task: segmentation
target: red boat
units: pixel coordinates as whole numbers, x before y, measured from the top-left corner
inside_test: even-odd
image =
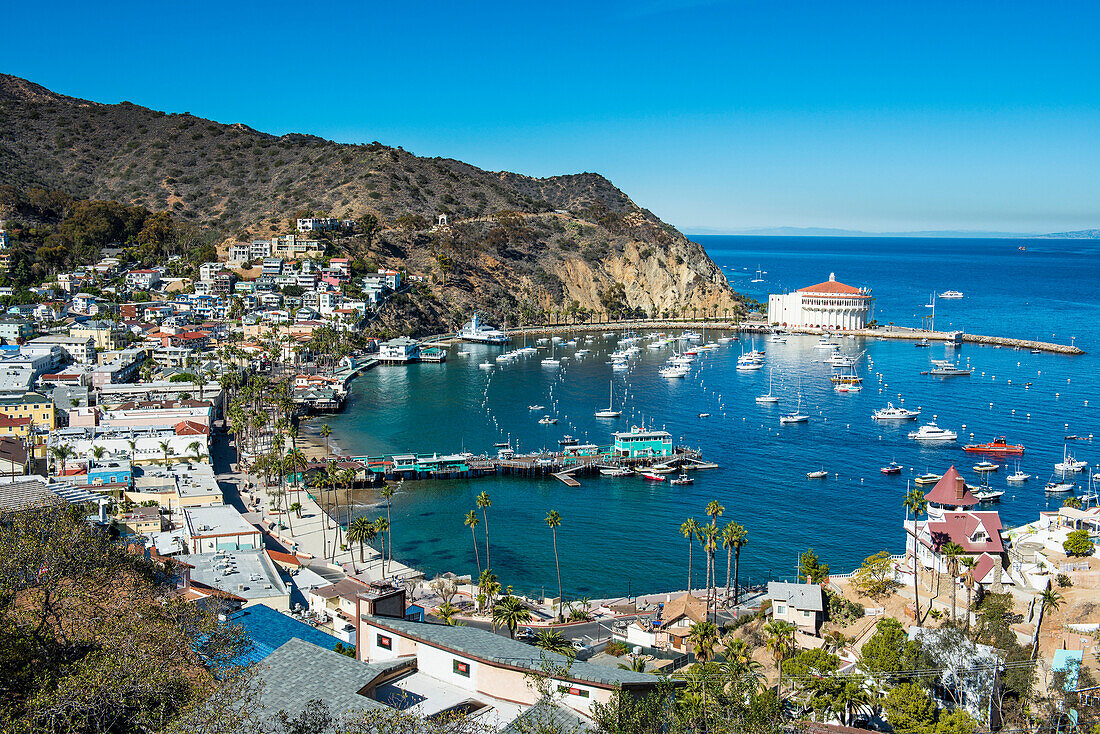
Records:
[[[1001,436],[990,442],[982,444],[968,444],[963,447],[964,451],[972,452],[996,454],[1023,454],[1025,449],[1023,445],[1008,444],[1005,437]]]
[[[664,476],[648,472],[643,472],[641,476],[644,480],[658,482],[662,482],[666,480]]]
[[[891,464],[880,468],[880,472],[887,475],[896,474],[900,474],[903,467],[899,464],[895,462],[891,462]]]

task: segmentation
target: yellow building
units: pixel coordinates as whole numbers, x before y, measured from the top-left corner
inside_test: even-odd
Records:
[[[120,347],[116,340],[119,332],[112,322],[102,321],[89,321],[76,324],[69,330],[69,336],[85,339],[91,336],[95,341],[95,347],[97,351],[105,351],[114,350]]]
[[[56,412],[52,399],[36,392],[28,392],[21,396],[0,398],[0,416],[12,419],[25,419],[29,418],[34,427],[51,430],[56,427]],[[27,436],[30,426],[24,425],[21,433],[10,431],[2,435],[14,435]]]

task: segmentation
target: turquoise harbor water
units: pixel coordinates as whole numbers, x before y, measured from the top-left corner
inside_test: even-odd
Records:
[[[564,433],[606,445],[611,431],[642,423],[669,429],[677,442],[700,448],[720,469],[694,473],[694,486],[653,485],[638,479],[581,478],[582,487],[571,489],[553,479],[487,478],[465,481],[407,481],[392,502],[395,556],[429,573],[476,571],[469,529],[461,521],[481,490],[493,497],[488,519],[493,567],[504,583],[532,593],[557,586],[546,512],[556,508],[563,517],[559,543],[566,594],[596,596],[685,588],[688,545],[678,528],[689,515],[703,521],[706,502],[717,498],[726,508],[722,521],[738,520],[749,529],[749,541],[742,554],[742,578],[752,581],[791,576],[799,553],[811,545],[835,570],[848,571],[874,551],[902,551],[902,502],[908,479],[927,470],[941,472],[953,463],[970,479],[979,456],[962,452],[961,444],[1003,435],[1028,447],[1020,466],[1035,476],[1028,484],[1010,488],[997,508],[1008,526],[1034,519],[1039,509],[1060,506],[1064,496],[1046,496],[1042,488],[1062,454],[1065,434],[1099,434],[1096,354],[1072,357],[972,346],[916,349],[911,342],[841,339],[842,352],[867,352],[857,369],[865,380],[863,393],[835,394],[814,337],[791,337],[785,345],[756,339],[768,357],[763,371],[736,373],[735,359],[754,342],[745,336],[698,360],[685,380],[665,380],[656,374],[670,352],[644,349],[627,373],[612,373],[606,356],[616,341],[595,330],[588,357],[550,370],[531,357],[488,372],[476,368],[502,349],[468,344],[450,351],[447,363],[377,368],[356,380],[346,413],[328,418],[337,446],[350,453],[494,451],[492,444],[509,436],[524,450],[553,447]],[[1026,242],[987,240],[698,237],[737,289],[765,301],[767,293],[817,283],[834,271],[839,281],[873,288],[878,321],[918,326],[930,292],[964,290],[964,300],[937,302],[937,328],[1067,342],[1072,335],[1085,350],[1100,350],[1100,265],[1097,242],[1047,240]],[[879,425],[870,420],[871,411],[901,399],[960,434],[958,445],[923,447],[905,436],[919,424]],[[974,376],[939,380],[918,373],[946,354],[972,364]],[[779,413],[793,409],[800,381],[809,424],[779,426]],[[595,419],[592,412],[607,405],[609,382],[624,416],[617,421]],[[1070,450],[1093,463],[1100,460],[1096,442],[1070,442]],[[558,426],[539,426],[530,404],[541,403],[560,419]],[[759,406],[753,398],[767,391],[771,372],[779,406]],[[906,467],[902,476],[883,476],[878,469],[894,459]],[[804,473],[822,467],[832,472],[827,480],[807,480]],[[703,565],[695,549],[696,584],[703,585]],[[992,486],[1006,489],[1004,469],[992,476]],[[749,283],[758,268],[767,271],[764,283]]]

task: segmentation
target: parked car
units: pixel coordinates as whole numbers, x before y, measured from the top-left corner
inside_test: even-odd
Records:
[[[530,626],[525,626],[518,629],[515,635],[515,639],[527,642],[533,642],[539,637]]]

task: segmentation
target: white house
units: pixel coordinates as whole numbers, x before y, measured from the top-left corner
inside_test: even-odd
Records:
[[[768,582],[768,596],[771,600],[770,614],[774,619],[785,621],[797,627],[800,631],[816,636],[824,619],[824,596],[821,588],[818,584],[777,582]]]
[[[768,322],[785,327],[803,327],[847,330],[865,328],[868,323],[872,299],[870,290],[847,285],[836,281],[834,273],[830,273],[829,280],[786,294],[773,294],[769,295]]]
[[[419,342],[413,339],[406,337],[400,337],[383,342],[380,346],[379,357],[380,361],[402,363],[416,361],[419,357]]]
[[[128,287],[139,290],[154,290],[159,284],[161,279],[158,271],[154,269],[137,269],[129,272],[126,276],[125,281]]]

